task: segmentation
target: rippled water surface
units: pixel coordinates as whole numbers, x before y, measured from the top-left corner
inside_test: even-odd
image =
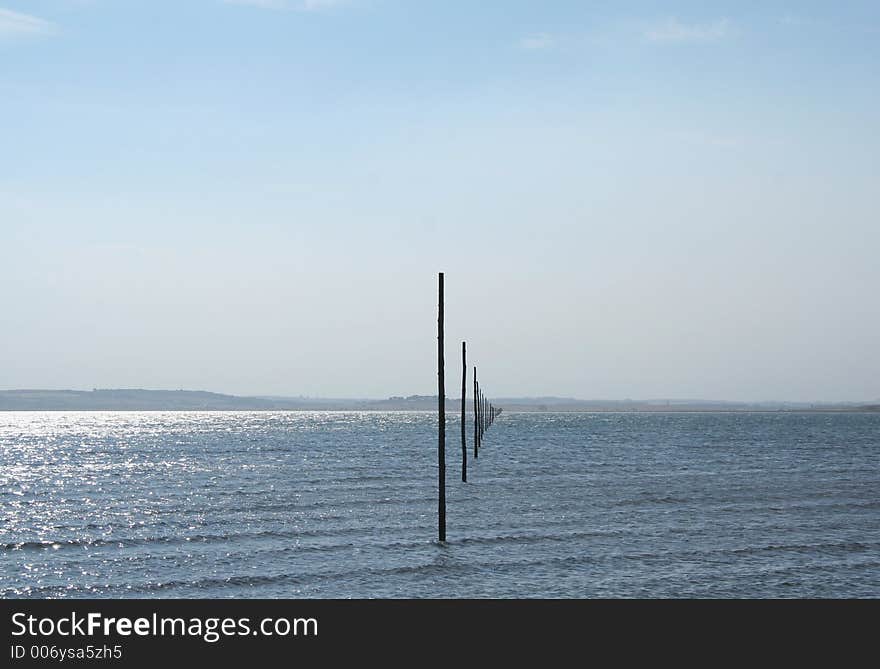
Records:
[[[423,413],[163,413],[0,413],[0,596],[9,597],[880,597],[880,414],[504,414],[489,432],[478,460],[469,459],[470,483],[461,484],[459,423],[448,422],[448,544],[436,544],[436,416]]]

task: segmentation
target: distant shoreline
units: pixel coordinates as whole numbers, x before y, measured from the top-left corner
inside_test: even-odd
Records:
[[[417,395],[392,397],[385,399],[346,399],[226,395],[204,391],[125,389],[98,389],[90,391],[62,390],[0,390],[0,411],[295,411],[436,411],[438,397]],[[532,398],[496,398],[494,402],[509,412],[614,413],[880,413],[880,403],[732,402],[701,400],[584,400],[554,397]],[[447,410],[454,412],[460,408],[460,398],[446,398]]]
[[[237,409],[231,408],[217,409],[207,408],[185,409],[174,408],[160,409],[117,408],[109,409],[96,408],[82,409],[20,409],[0,408],[0,413],[198,413],[202,412],[219,413],[413,413],[437,413],[426,409],[383,409],[371,408],[367,409],[351,408],[311,409]],[[729,414],[865,414],[880,413],[880,409],[860,408],[846,409],[780,409],[776,410],[758,409],[681,409],[661,410],[641,409],[623,410],[601,409],[563,409],[545,410],[517,408],[506,410],[506,414],[539,413],[570,414]],[[450,416],[456,416],[455,412],[449,412]]]

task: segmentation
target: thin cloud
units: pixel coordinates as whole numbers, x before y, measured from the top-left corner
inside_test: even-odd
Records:
[[[519,43],[519,48],[527,50],[543,50],[553,48],[558,43],[554,36],[547,33],[539,33],[522,38]]]
[[[730,20],[725,18],[706,23],[684,23],[675,18],[670,18],[647,27],[644,31],[644,37],[649,41],[656,43],[707,43],[720,41],[729,35],[732,27]]]
[[[5,9],[0,8],[0,37],[6,36],[23,35],[40,35],[52,33],[54,28],[52,23],[34,16]]]

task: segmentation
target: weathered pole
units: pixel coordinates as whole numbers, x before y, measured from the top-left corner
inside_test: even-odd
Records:
[[[474,408],[474,459],[478,458],[479,442],[478,419],[478,392],[477,369],[475,365],[473,374],[474,378],[474,400],[473,404]]]
[[[477,422],[477,438],[480,443],[480,448],[484,447],[483,446],[483,436],[480,430],[480,384],[478,380],[477,385],[477,414],[475,418]]]
[[[438,276],[438,410],[439,414],[438,431],[438,537],[440,542],[445,542],[446,538],[445,460],[445,373],[444,350],[444,275],[441,271]]]
[[[482,440],[484,432],[483,427],[483,412],[482,391],[479,389],[480,395],[479,407],[478,411],[479,411],[478,417],[479,423],[480,444],[482,447]]]
[[[478,381],[477,386],[477,393],[476,414],[475,418],[476,422],[477,433],[478,443],[480,440],[482,435],[480,434],[479,427],[479,423],[480,417],[479,419],[480,403],[479,399],[480,393],[480,386]]]
[[[462,482],[467,482],[467,455],[466,432],[466,374],[467,370],[466,359],[466,342],[462,341],[462,371],[461,394],[461,437],[462,459]]]

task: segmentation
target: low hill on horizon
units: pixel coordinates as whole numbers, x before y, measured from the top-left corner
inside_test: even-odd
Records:
[[[0,411],[268,411],[272,410],[305,411],[309,410],[348,411],[432,411],[437,409],[437,396],[417,395],[390,397],[386,399],[319,398],[271,396],[237,396],[198,390],[100,389],[90,390],[17,389],[0,391]],[[757,402],[752,403],[703,400],[592,400],[547,396],[493,398],[493,404],[509,411],[619,412],[624,411],[676,412],[693,411],[880,411],[880,402],[851,403]],[[460,410],[460,398],[447,398],[447,411],[454,414]],[[473,410],[469,399],[467,411]]]

